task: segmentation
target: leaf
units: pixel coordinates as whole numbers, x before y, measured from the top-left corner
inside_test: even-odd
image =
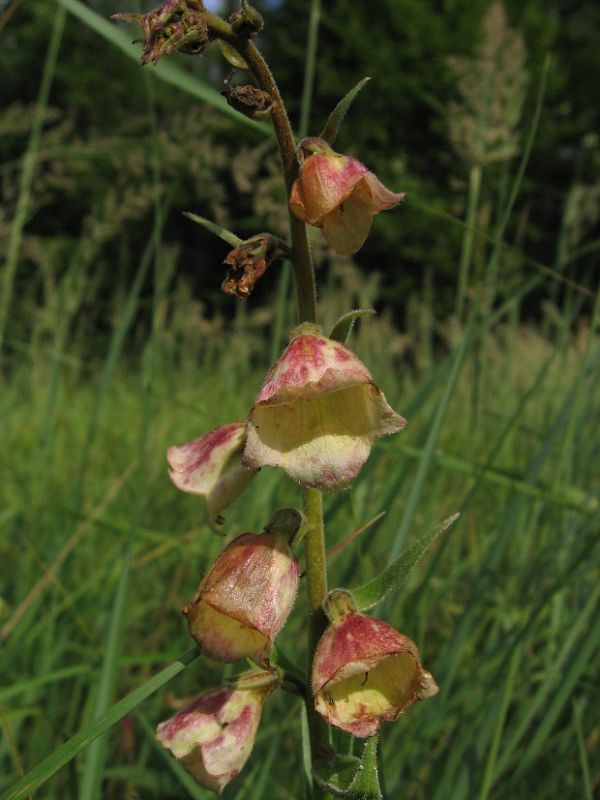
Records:
[[[222,53],[227,62],[232,66],[239,69],[249,69],[248,64],[235,48],[227,42],[221,39],[217,39],[218,43]]]
[[[371,79],[370,77],[365,77],[352,88],[336,106],[330,115],[324,128],[319,137],[331,144],[335,141],[341,124],[349,110],[352,103],[359,92]]]
[[[341,316],[336,322],[332,330],[329,338],[334,339],[342,343],[345,343],[357,319],[367,316],[375,315],[377,312],[373,309],[355,309]]]
[[[152,74],[164,81],[211,105],[223,113],[267,136],[273,135],[271,127],[263,123],[259,123],[241,115],[228,105],[224,97],[212,87],[202,82],[194,74],[189,74],[164,57],[152,70]],[[59,4],[66,8],[73,15],[132,59],[139,60],[140,48],[132,46],[131,37],[115,24],[111,23],[79,0],[58,0]]]
[[[361,759],[354,756],[336,754],[334,759],[316,761],[313,773],[315,781],[322,789],[337,797],[342,797],[348,800],[382,800],[377,768],[377,750],[378,736],[373,736],[366,741]]]
[[[315,781],[321,788],[337,797],[349,797],[351,786],[357,775],[361,762],[356,756],[336,754],[333,759],[320,759],[314,762],[313,775]]]
[[[215,223],[203,217],[190,212],[183,212],[184,216],[204,227],[212,233],[220,238],[227,243],[234,247],[239,247],[242,243],[242,239],[241,239],[231,232]]]
[[[461,513],[455,513],[434,528],[421,535],[413,545],[403,551],[399,558],[380,573],[377,577],[360,587],[351,591],[359,610],[366,610],[372,608],[383,600],[388,594],[397,589],[410,573],[433,543],[439,536],[455,523]]]
[[[378,736],[373,736],[367,740],[364,748],[360,766],[352,785],[348,797],[352,800],[383,800],[379,782],[377,767],[377,752]]]

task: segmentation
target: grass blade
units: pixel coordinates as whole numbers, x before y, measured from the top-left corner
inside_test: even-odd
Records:
[[[1,800],[20,800],[35,791],[59,770],[86,748],[98,737],[131,712],[139,705],[182,671],[200,655],[199,650],[195,647],[140,686],[106,711],[103,715],[81,730],[53,752],[2,795]]]
[[[99,682],[94,717],[97,718],[107,710],[113,697],[117,671],[117,664],[122,637],[125,610],[131,563],[131,548],[128,547],[121,561],[121,572],[113,606],[113,610]],[[90,746],[86,758],[80,789],[80,800],[94,800],[99,797],[107,746],[106,736],[96,738]]]

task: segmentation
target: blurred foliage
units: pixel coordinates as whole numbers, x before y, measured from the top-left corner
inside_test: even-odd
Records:
[[[323,5],[311,130],[318,133],[332,107],[362,75],[374,78],[355,103],[335,146],[363,160],[391,189],[407,191],[408,199],[401,209],[377,218],[372,236],[355,260],[365,269],[382,272],[385,301],[403,316],[408,294],[426,284],[436,287],[432,300],[437,314],[452,308],[467,201],[468,170],[473,157],[464,139],[478,130],[496,149],[483,160],[483,187],[475,221],[484,235],[475,247],[473,281],[480,279],[490,251],[484,237],[492,237],[520,158],[546,53],[552,54],[542,120],[506,239],[523,253],[589,286],[599,261],[590,235],[598,219],[600,156],[598,137],[600,50],[595,43],[600,27],[600,11],[595,3],[561,0],[499,3],[428,0],[380,0],[374,5],[341,0]],[[116,271],[126,283],[146,243],[155,206],[167,203],[164,240],[180,251],[179,267],[203,300],[219,310],[230,306],[219,294],[224,246],[180,216],[185,209],[211,217],[244,236],[269,227],[284,231],[285,217],[278,205],[284,197],[273,144],[153,78],[151,67],[142,68],[69,16],[53,85],[17,282],[42,288],[51,261],[56,271],[77,253],[77,244],[90,228],[96,229],[96,252],[88,255],[110,302]],[[0,104],[1,161],[0,246],[5,242],[14,211],[18,172],[45,56],[55,3],[23,2],[2,32]],[[308,10],[305,0],[259,3],[268,23],[260,42],[278,77],[293,120],[298,121]],[[215,47],[201,57],[174,56],[180,67],[219,88],[230,70]],[[500,268],[500,291],[532,271],[532,265],[513,254]],[[144,10],[154,3],[89,0],[88,5],[107,18],[116,10]],[[547,286],[529,300],[528,313],[536,313]],[[330,255],[316,235],[317,255],[327,265]],[[577,248],[592,243],[588,253],[573,261]],[[260,287],[255,302],[274,289]],[[491,96],[494,107],[488,113],[485,98]]]

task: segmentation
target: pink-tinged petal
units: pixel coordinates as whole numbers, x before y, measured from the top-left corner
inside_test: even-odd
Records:
[[[320,226],[322,219],[351,194],[355,186],[368,171],[366,167],[354,158],[331,153],[332,154],[315,154],[306,159],[300,170],[300,174],[293,187],[290,199],[291,210],[302,220]]]
[[[243,463],[254,469],[267,465],[283,468],[288,475],[302,484],[325,490],[336,490],[345,487],[357,476],[368,457],[374,440],[378,437],[398,432],[407,422],[391,408],[366,368],[353,353],[339,343],[318,335],[301,333],[290,344],[282,356],[270,371],[250,415]]]
[[[290,402],[299,397],[316,397],[326,391],[335,391],[372,381],[371,375],[359,359],[349,350],[340,343],[321,335],[309,334],[300,334],[292,339],[282,355],[269,372],[256,401],[256,405],[277,405]]]
[[[361,197],[356,197],[356,191],[351,196],[322,219],[322,228],[324,237],[335,252],[341,255],[350,255],[356,253],[363,245],[369,233],[372,224],[373,216],[370,205],[362,201]]]
[[[394,207],[402,201],[405,197],[405,193],[395,193],[386,188],[382,182],[372,172],[368,172],[356,187],[353,193],[357,200],[370,206],[373,214],[374,215],[384,210],[388,210]]]
[[[298,563],[289,546],[287,537],[278,533],[246,533],[238,537],[226,547],[202,581],[192,602],[184,608],[191,634],[206,656],[225,662],[236,661],[246,657],[268,669],[273,640],[289,616],[296,597],[299,575]]]
[[[243,466],[241,460],[246,430],[246,423],[232,423],[211,431],[187,444],[170,447],[166,455],[170,466],[169,476],[176,487],[186,492],[202,496],[205,500],[209,517],[212,523],[218,520],[219,512],[228,507],[246,488],[254,477],[255,471]]]
[[[316,710],[331,724],[360,737],[372,736],[377,732],[382,722],[397,720],[412,703],[436,693],[437,687],[431,675],[422,668],[417,649],[413,642],[381,621],[358,613],[350,613],[328,627],[318,645],[313,662],[313,691]]]
[[[258,688],[223,688],[210,691],[202,695],[193,703],[170,719],[157,726],[157,740],[176,757],[202,786],[218,794],[241,771],[252,751],[265,699],[275,687],[274,683]]]

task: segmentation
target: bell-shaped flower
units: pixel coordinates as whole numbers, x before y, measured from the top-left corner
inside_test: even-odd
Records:
[[[242,770],[252,751],[265,700],[278,684],[275,676],[255,673],[241,677],[236,685],[213,690],[199,696],[193,703],[158,725],[156,735],[159,742],[181,761],[199,784],[218,794]]]
[[[338,590],[330,593],[324,607],[332,621],[321,638],[315,653],[312,672],[312,682],[315,708],[328,723],[358,737],[369,737],[377,733],[382,722],[397,720],[407,708],[417,701],[434,695],[439,690],[431,674],[423,669],[416,646],[411,640],[380,620],[356,612],[349,594]]]
[[[302,141],[299,147],[301,163],[299,175],[291,187],[290,206],[293,213],[303,221],[322,229],[325,238],[335,251],[343,256],[353,254],[361,248],[368,235],[374,215],[397,205],[404,197],[404,193],[395,193],[387,189],[371,171],[355,158],[338,154],[322,139],[311,137]]]
[[[280,358],[270,370],[250,414],[242,463],[255,470],[265,465],[281,467],[288,475],[302,484],[324,490],[336,490],[347,486],[360,471],[368,457],[375,438],[401,431],[407,422],[392,409],[362,362],[349,350],[338,342],[318,334],[304,332],[294,337]]]
[[[219,512],[228,507],[247,487],[255,474],[255,470],[242,466],[241,458],[245,437],[246,423],[232,423],[211,431],[189,443],[169,448],[167,458],[170,468],[169,475],[175,486],[185,492],[199,495],[204,498],[211,527],[223,521]]]
[[[192,602],[184,607],[183,612],[187,619],[190,633],[200,646],[203,654],[218,661],[234,662],[247,657],[264,668],[269,668],[273,640],[284,624],[293,606],[297,592],[299,573],[298,563],[288,543],[300,526],[301,516],[296,511],[297,521],[290,527],[280,526],[274,521],[261,534],[245,533],[233,540],[220,555],[200,584]]]

